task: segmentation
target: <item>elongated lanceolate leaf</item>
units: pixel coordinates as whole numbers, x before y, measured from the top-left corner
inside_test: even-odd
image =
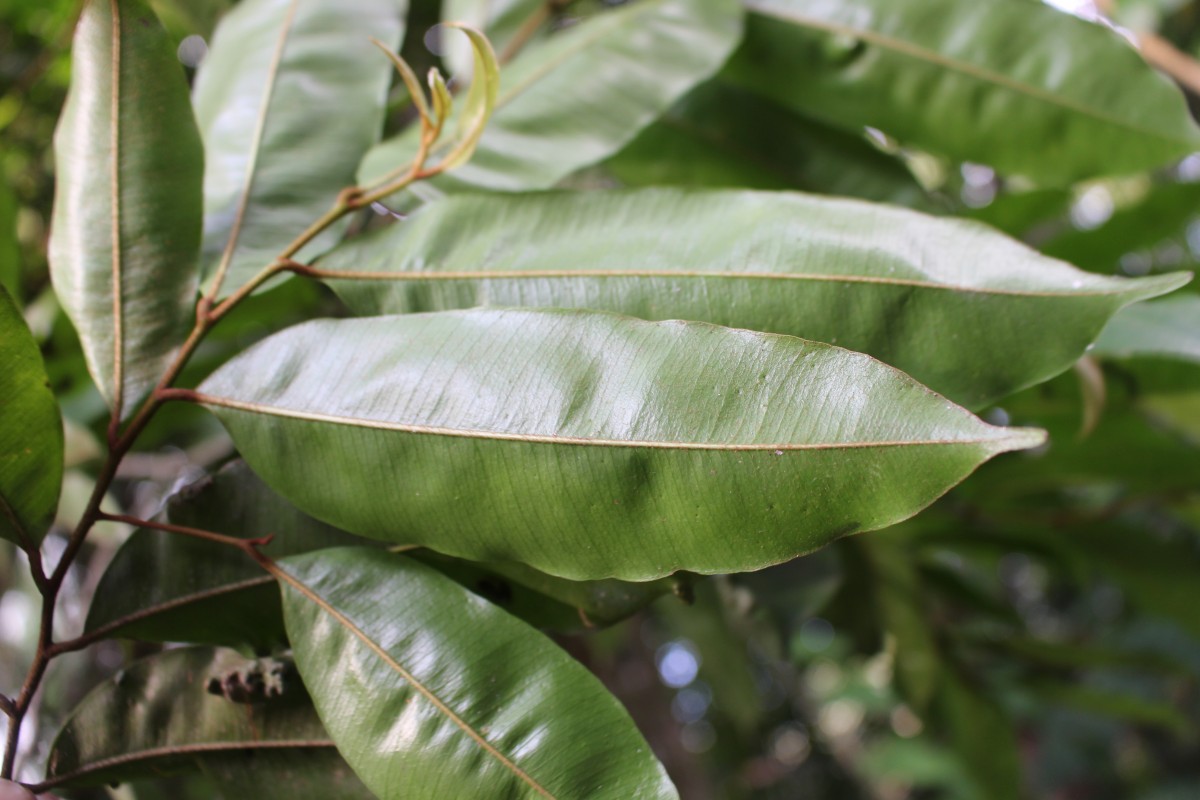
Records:
[[[383,800],[411,800],[488,797],[625,799],[678,797],[625,710],[587,670],[543,636],[429,568],[402,556],[361,548],[345,548],[292,557],[275,566],[282,590],[287,626],[299,668],[320,715],[343,755],[370,789]]]
[[[463,23],[483,32],[499,52],[504,51],[526,24],[537,24],[540,29],[550,28],[546,23],[550,16],[549,4],[542,0],[445,0],[442,4],[442,21]],[[442,39],[443,61],[455,77],[466,77],[472,72],[474,60],[472,50],[468,42],[461,37],[452,34]]]
[[[36,548],[52,521],[58,500],[63,471],[63,431],[57,403],[48,385],[45,369],[38,346],[12,298],[0,286],[0,439],[0,536],[26,548]]]
[[[474,187],[508,191],[550,187],[568,175],[617,151],[696,83],[718,70],[736,43],[741,29],[741,9],[735,0],[648,0],[596,16],[530,47],[501,71],[501,86],[495,110],[470,162],[433,183],[445,192]],[[409,161],[416,151],[417,131],[411,131],[373,147],[359,168],[360,183],[368,184]]]
[[[79,334],[88,367],[102,395],[121,416],[128,416],[141,396],[158,381],[189,328],[197,282],[194,269],[200,240],[203,155],[187,92],[187,83],[170,38],[141,0],[91,0],[84,8],[75,36],[71,85],[55,137],[56,193],[49,252],[51,275],[58,298]]]
[[[1113,317],[1097,341],[1093,353],[1121,358],[1140,357],[1165,358],[1200,364],[1200,296],[1188,294],[1131,306]]]
[[[175,533],[141,528],[126,540],[107,569],[95,593],[85,627],[86,632],[104,631],[109,635],[164,642],[179,641],[250,646],[264,652],[285,642],[279,598],[272,578],[243,553],[235,549]],[[263,485],[245,464],[238,460],[216,474],[183,488],[169,500],[165,517],[168,522],[246,538],[275,535],[263,551],[274,558],[328,547],[354,544],[358,538],[310,518]]]
[[[215,32],[212,45],[196,76],[195,103],[206,150],[203,263],[206,276],[220,283],[222,294],[230,293],[274,259],[280,251],[332,205],[340,189],[353,184],[355,170],[363,153],[379,138],[392,66],[386,57],[368,43],[371,36],[396,49],[402,37],[405,0],[356,0],[352,3],[333,3],[320,0],[245,0],[226,15]],[[334,244],[344,227],[333,225],[300,252],[309,258]]]
[[[1097,175],[1138,171],[1156,166],[1200,148],[1200,131],[1191,119],[1180,92],[1165,77],[1154,72],[1117,33],[1038,3],[961,0],[746,0],[750,11],[746,38],[729,71],[740,83],[805,113],[856,131],[867,125],[879,128],[906,143],[957,159],[980,162],[1045,183],[1067,183]]]
[[[686,322],[649,323],[597,311],[480,310],[307,323],[271,337],[224,366],[200,386],[198,399],[217,413],[256,472],[304,511],[360,535],[427,546],[472,560],[518,561],[565,578],[649,580],[682,569],[706,573],[753,569],[789,559],[849,533],[882,527],[914,514],[992,455],[1040,443],[1040,431],[994,428],[889,367],[866,356],[805,340]]]
[[[976,223],[939,219],[885,206],[783,193],[649,191],[450,198],[425,208],[411,221],[350,241],[321,260],[322,269],[359,272],[389,280],[335,281],[335,288],[358,314],[375,314],[448,309],[480,305],[602,308],[649,319],[693,319],[820,340],[874,355],[960,403],[976,407],[1059,373],[1076,360],[1116,310],[1133,301],[1169,291],[1188,281],[1186,273],[1134,280],[1091,275],[1051,259]]]
[[[218,780],[232,781],[250,767],[260,775],[273,775],[281,786],[294,785],[298,775],[310,789],[290,797],[372,798],[338,754],[326,733],[291,662],[269,659],[249,660],[228,649],[188,648],[164,652],[135,663],[92,691],[70,715],[52,746],[45,787],[84,787],[141,778],[204,772]]]

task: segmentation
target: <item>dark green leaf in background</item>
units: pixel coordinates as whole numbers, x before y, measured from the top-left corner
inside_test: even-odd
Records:
[[[1118,33],[1039,3],[966,0],[748,0],[747,35],[729,71],[740,83],[803,113],[855,131],[871,125],[913,146],[956,159],[988,164],[1005,173],[1023,174],[1043,184],[1061,184],[1099,175],[1127,173],[1155,167],[1200,148],[1200,130],[1191,119],[1179,89],[1147,65]]]
[[[162,375],[190,326],[197,281],[195,266],[200,239],[203,154],[188,98],[185,77],[170,40],[155,17],[140,0],[94,0],[86,4],[76,32],[71,87],[55,136],[56,194],[49,250],[51,274],[58,297],[79,334],[89,369],[102,395],[123,418]]]
[[[346,243],[321,260],[322,269],[387,273],[391,281],[334,281],[335,288],[358,314],[375,314],[448,309],[478,305],[576,307],[610,310],[648,319],[691,319],[824,341],[877,356],[960,403],[975,407],[1058,374],[1082,355],[1112,313],[1129,302],[1167,292],[1188,281],[1187,273],[1134,280],[1088,274],[1047,258],[976,223],[935,218],[887,206],[785,193],[646,189],[641,191],[450,198],[427,207],[409,221]]]
[[[284,644],[282,615],[274,582],[252,559],[235,549],[175,533],[140,528],[121,546],[97,587],[85,629],[89,633],[103,629],[112,635],[154,641],[180,641],[250,646],[263,651]],[[216,474],[181,489],[169,502],[164,516],[168,522],[251,539],[274,533],[274,540],[262,550],[273,557],[356,543],[356,537],[308,517],[264,486],[242,461],[231,463]]]
[[[1043,439],[1038,430],[993,428],[899,372],[866,356],[807,340],[681,321],[650,323],[597,311],[478,310],[306,323],[273,336],[222,367],[200,386],[198,400],[216,412],[255,471],[304,511],[355,533],[483,561],[518,561],[565,578],[648,580],[682,569],[706,573],[753,569],[793,558],[849,533],[883,527],[912,515],[997,453],[1035,446]]]
[[[1114,316],[1105,328],[1096,343],[1093,351],[1094,355],[1120,358],[1143,357],[1167,358],[1200,365],[1200,295],[1187,294],[1129,306]]]
[[[353,184],[359,158],[380,136],[392,65],[369,41],[372,36],[397,49],[403,33],[404,0],[356,0],[348,5],[306,0],[244,0],[222,19],[196,78],[195,103],[206,152],[203,263],[205,277],[221,283],[221,294],[228,294],[274,260],[279,251],[333,204],[340,189]],[[335,243],[345,227],[333,225],[300,253],[310,258]]]
[[[15,303],[4,289],[0,288],[0,374],[0,536],[26,548],[36,548],[54,518],[63,474],[63,431],[57,403],[48,385],[41,353]]]
[[[406,557],[363,548],[342,548],[289,558],[277,564],[288,630],[299,667],[324,723],[348,761],[381,800],[410,800],[461,797],[613,798],[674,798],[677,794],[624,709],[587,670],[543,636],[434,571]]]
[[[929,204],[919,184],[901,161],[878,150],[864,138],[811,120],[718,78],[699,86],[673,106],[659,121],[644,130],[605,166],[628,186],[668,185],[706,187],[738,187],[762,189],[791,189],[849,196],[915,207]]]
[[[204,772],[235,790],[245,790],[238,777],[250,770],[282,788],[303,784],[305,793],[283,795],[278,792],[253,797],[372,798],[339,756],[318,718],[291,661],[267,659],[249,660],[229,650],[200,647],[167,651],[135,663],[93,690],[72,713],[55,740],[49,758],[47,780],[51,787],[97,786],[141,777],[179,775]],[[249,696],[239,695],[238,702],[212,691],[211,683],[255,686],[256,676],[262,679],[262,689]]]
[[[736,44],[741,28],[741,8],[735,0],[648,0],[598,15],[529,47],[502,71],[498,104],[471,162],[434,183],[443,191],[459,191],[468,187],[510,191],[551,187],[563,178],[616,152],[695,84],[717,71]],[[359,169],[360,182],[369,183],[408,162],[416,151],[417,132],[411,131],[372,148]]]

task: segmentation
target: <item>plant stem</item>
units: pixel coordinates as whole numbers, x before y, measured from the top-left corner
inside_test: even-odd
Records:
[[[370,203],[371,198],[356,187],[342,191],[330,209],[296,237],[272,262],[226,299],[213,307],[213,298],[206,296],[198,302],[195,326],[161,379],[124,430],[120,431],[116,410],[109,428],[109,451],[99,473],[92,494],[53,572],[45,576],[37,547],[26,548],[42,600],[42,607],[38,639],[34,657],[19,694],[12,700],[6,697],[3,709],[10,719],[0,778],[11,780],[23,721],[52,658],[68,650],[77,640],[56,646],[53,640],[54,611],[65,577],[94,524],[100,519],[113,519],[151,527],[164,525],[102,512],[100,507],[116,475],[120,463],[162,405],[179,391],[171,388],[203,339],[223,317],[270,278],[287,269],[296,253],[341,217]],[[235,543],[262,564],[266,558],[254,550],[255,540],[238,540],[218,534],[170,525],[164,529],[230,544]],[[418,161],[403,178],[384,188],[390,193],[423,176]]]

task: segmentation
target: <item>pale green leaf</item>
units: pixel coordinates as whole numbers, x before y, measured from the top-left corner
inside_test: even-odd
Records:
[[[78,332],[89,369],[102,395],[121,417],[128,416],[140,398],[159,380],[191,325],[197,281],[194,269],[200,240],[203,154],[188,98],[186,80],[171,40],[141,0],[98,0],[85,5],[75,36],[71,86],[55,137],[56,193],[49,253],[51,275],[58,298]]]
[[[977,223],[935,218],[893,207],[786,193],[647,189],[622,192],[454,197],[429,205],[407,222],[352,240],[326,256],[317,266],[334,273],[351,271],[382,280],[334,281],[334,287],[358,314],[380,314],[460,308],[474,305],[576,307],[610,310],[648,319],[693,319],[829,342],[876,356],[958,402],[975,407],[1054,376],[1076,361],[1117,308],[1171,290],[1188,281],[1186,273],[1133,280],[1094,275],[1046,257]]]
[[[272,487],[311,515],[358,534],[484,561],[518,561],[564,578],[648,580],[682,569],[705,573],[757,569],[813,550],[842,535],[889,525],[917,512],[991,456],[1042,442],[1040,431],[990,427],[907,376],[864,355],[795,338],[679,321],[650,323],[595,311],[479,310],[306,323],[266,339],[213,374],[194,397],[218,414],[249,463]]]
[[[395,50],[402,39],[405,0],[360,0],[348,5],[315,0],[243,0],[223,18],[196,76],[195,105],[207,156],[204,184],[205,219],[202,263],[206,277],[220,285],[220,294],[230,293],[273,260],[279,252],[333,204],[340,190],[353,184],[358,160],[380,135],[392,67],[390,60],[368,43],[372,36]],[[336,242],[345,226],[332,225],[299,253],[301,258],[313,257]]]
[[[1097,175],[1127,173],[1157,166],[1200,148],[1200,134],[1177,87],[1150,67],[1118,33],[1036,2],[980,2],[976,0],[745,0],[751,13],[746,38],[729,71],[742,84],[802,112],[858,132],[864,125],[878,128],[907,144],[957,159],[988,164],[1003,172],[1026,175],[1044,184],[1062,184]]]

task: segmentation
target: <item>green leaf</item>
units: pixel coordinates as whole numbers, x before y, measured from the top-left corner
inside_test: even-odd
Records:
[[[1015,727],[1010,716],[993,697],[987,687],[976,683],[975,678],[958,668],[944,670],[938,689],[935,708],[939,729],[944,731],[952,748],[975,779],[980,789],[980,796],[995,800],[1017,800],[1023,796],[1021,789],[1021,759]]]
[[[483,32],[502,53],[531,18],[544,24],[550,16],[549,3],[544,0],[444,0],[442,4],[442,17],[444,21],[463,23]],[[472,71],[474,62],[472,50],[468,43],[456,36],[448,36],[441,43],[443,60],[453,76],[465,76]]]
[[[275,259],[278,253],[332,205],[341,189],[354,183],[354,172],[363,153],[379,139],[393,65],[368,42],[372,36],[396,50],[402,37],[405,0],[360,0],[350,5],[308,0],[244,0],[222,19],[196,78],[195,105],[208,159],[205,180],[204,272],[227,295]],[[345,225],[332,225],[300,251],[299,258],[312,258],[337,241]]]
[[[95,591],[84,633],[162,642],[180,641],[245,646],[264,652],[285,643],[282,611],[274,580],[238,550],[190,537],[151,529],[139,529],[119,548]],[[512,614],[538,626],[564,631],[609,624],[623,619],[673,588],[673,582],[629,583],[614,580],[577,582],[549,576],[519,564],[477,564],[424,551],[408,553]],[[179,490],[168,503],[164,521],[245,538],[276,535],[262,551],[275,558],[331,547],[364,543],[360,539],[309,517],[271,490],[241,461],[235,461],[214,474]]]
[[[53,519],[62,482],[64,445],[62,424],[57,403],[49,387],[40,351],[24,319],[7,291],[0,287],[0,385],[0,536],[28,549],[37,548]]]
[[[1148,700],[1133,695],[1104,690],[1084,685],[1045,680],[1033,683],[1030,687],[1041,702],[1068,706],[1095,715],[1115,718],[1138,725],[1154,726],[1180,737],[1186,737],[1194,731],[1195,727],[1190,718],[1169,702],[1161,700]]]
[[[991,427],[875,359],[816,342],[681,321],[649,323],[595,311],[481,310],[312,322],[276,334],[225,365],[199,387],[198,400],[216,412],[257,474],[312,516],[369,537],[420,545],[473,560],[517,561],[566,578],[648,580],[682,569],[705,573],[753,569],[793,558],[849,533],[883,527],[912,515],[997,453],[1037,445],[1040,431]]]
[[[1124,309],[1112,318],[1097,341],[1093,351],[1095,355],[1121,358],[1148,357],[1165,358],[1200,364],[1200,295],[1188,294],[1164,299],[1149,303],[1139,303]]]
[[[13,189],[7,182],[0,182],[0,287],[8,292],[13,301],[20,305],[22,301],[21,288],[21,255],[17,232],[17,221],[19,205]]]
[[[468,37],[475,55],[475,65],[467,96],[459,120],[459,137],[452,150],[441,159],[439,166],[444,170],[455,169],[470,160],[496,106],[500,80],[499,69],[495,54],[489,41],[479,32],[458,23],[449,24],[459,29]]]
[[[696,83],[713,73],[731,52],[741,31],[741,10],[735,0],[648,0],[596,16],[527,48],[503,71],[496,109],[469,163],[432,183],[445,192],[472,187],[509,191],[551,187],[563,178],[616,152]],[[369,184],[412,159],[420,134],[415,129],[372,148],[359,169],[360,184]]]
[[[349,241],[319,263],[323,270],[360,272],[383,281],[338,281],[333,285],[356,313],[372,315],[487,305],[581,307],[609,310],[649,319],[691,319],[818,340],[872,354],[960,403],[974,407],[1049,378],[1072,365],[1117,309],[1133,301],[1170,291],[1188,280],[1186,273],[1133,280],[1088,274],[1047,258],[976,223],[935,218],[885,206],[783,193],[647,189],[623,192],[454,197],[428,206],[408,222]]]
[[[872,125],[908,144],[958,159],[989,164],[1002,172],[1023,174],[1045,184],[1062,184],[1097,175],[1134,172],[1157,166],[1200,148],[1200,131],[1191,119],[1178,88],[1147,65],[1117,33],[1038,3],[944,0],[746,0],[750,11],[745,40],[729,71],[742,84],[801,112],[856,131]]]
[[[669,185],[703,187],[740,187],[760,189],[791,189],[849,196],[915,207],[929,204],[922,189],[902,162],[872,146],[865,138],[811,120],[718,78],[697,87],[605,164],[608,169],[627,186]]]
[[[381,800],[456,797],[669,798],[678,796],[625,711],[589,672],[546,638],[436,572],[405,557],[363,548],[343,548],[289,558],[277,564],[288,629],[298,666],[323,721],[349,763]]]
[[[97,587],[84,632],[154,641],[247,645],[264,652],[285,642],[282,615],[273,579],[241,551],[191,537],[152,529],[139,529],[121,546]],[[356,537],[312,519],[266,487],[242,461],[236,461],[211,476],[183,488],[170,499],[164,516],[168,522],[250,539],[272,534],[276,537],[262,550],[274,558],[323,548],[361,543]]]
[[[203,155],[187,93],[187,84],[170,39],[152,14],[140,0],[96,0],[85,5],[75,36],[71,86],[55,137],[56,194],[49,250],[51,276],[59,299],[79,334],[90,371],[102,395],[120,416],[127,416],[165,370],[190,326],[197,281],[194,269],[200,238]]]
[[[187,648],[167,651],[135,663],[92,691],[69,716],[51,748],[45,788],[94,786],[144,777],[164,777],[201,771],[231,783],[249,769],[286,787],[301,775],[308,787],[307,793],[288,797],[372,798],[338,756],[290,662],[269,659],[249,660],[228,649]],[[261,692],[238,703],[209,689],[214,678],[221,685],[242,685],[262,679]]]

